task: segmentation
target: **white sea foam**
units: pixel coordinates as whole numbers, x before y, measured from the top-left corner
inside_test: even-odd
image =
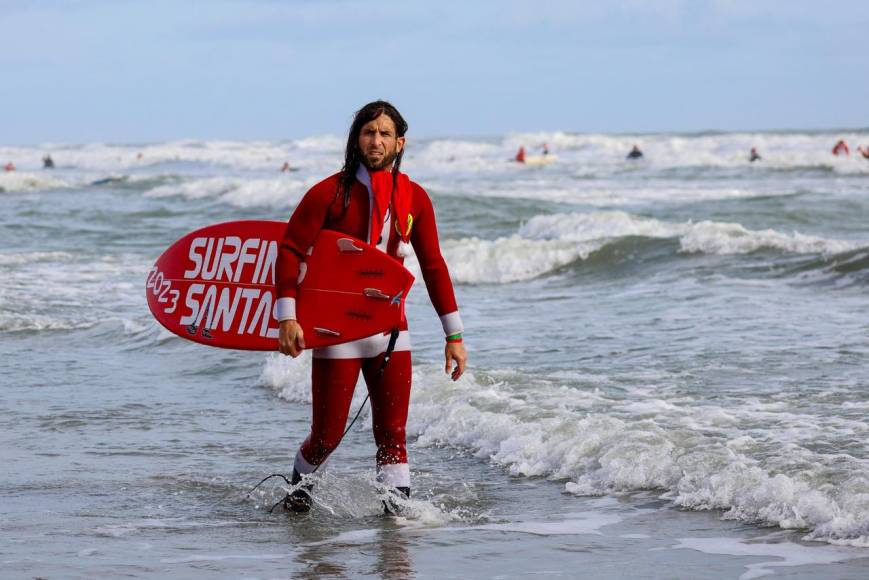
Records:
[[[782,543],[748,542],[733,538],[684,538],[673,548],[694,550],[709,554],[774,558],[774,560],[745,565],[748,571],[741,575],[739,580],[748,580],[776,573],[772,568],[811,565],[828,564],[864,557],[859,552],[833,547],[804,546],[788,542]]]
[[[305,403],[311,403],[311,360],[310,351],[305,350],[299,358],[294,359],[278,353],[272,353],[267,357],[259,378],[259,382],[275,391],[279,397],[290,402]]]
[[[638,401],[638,392],[627,402],[602,396],[600,392],[560,386],[557,382],[536,381],[533,399],[525,396],[526,387],[491,380],[477,381],[470,372],[456,383],[420,368],[415,373],[409,426],[419,445],[446,444],[468,447],[478,456],[503,466],[512,474],[566,479],[565,490],[578,495],[601,495],[619,491],[660,490],[675,504],[689,509],[725,509],[725,517],[811,531],[808,538],[860,546],[869,545],[869,482],[860,476],[869,466],[865,460],[846,465],[836,458],[798,447],[802,441],[811,446],[813,436],[794,430],[808,421],[817,421],[819,430],[836,423],[835,419],[777,416],[778,433],[761,427],[769,423],[750,401],[727,410],[734,419],[722,423],[721,410],[711,405],[658,399],[653,392]],[[755,452],[747,441],[732,445],[747,424],[755,424],[769,439],[762,450]],[[852,425],[853,432],[867,432],[868,423]],[[684,417],[692,417],[692,428],[682,426]],[[800,448],[803,452],[784,451]]]
[[[93,256],[71,254],[67,252],[6,252],[0,253],[0,270],[4,283],[0,288],[0,331],[43,330],[57,330],[85,328],[110,320],[119,320],[124,324],[131,321],[118,318],[117,312],[134,312],[146,310],[144,284],[148,266],[142,257],[129,254]],[[141,290],[137,291],[130,281],[139,277],[142,282]]]
[[[266,360],[259,378],[259,383],[275,391],[280,398],[290,402],[301,403],[311,403],[311,367],[312,361],[310,350],[305,350],[297,359],[277,353],[270,353]],[[361,374],[351,404],[355,408],[361,404],[366,392]],[[362,416],[366,418],[370,412],[366,409]]]
[[[0,147],[0,158],[14,161],[20,170],[36,169],[42,166],[41,158],[46,153],[51,153],[58,171],[73,169],[96,171],[128,171],[169,163],[192,163],[239,169],[252,169],[268,171],[278,171],[285,160],[298,167],[315,161],[317,156],[339,154],[344,144],[334,136],[309,137],[299,141],[270,141],[186,140],[136,145],[121,145],[98,143],[79,145],[66,145],[48,144],[37,147]]]
[[[51,175],[15,171],[11,172],[0,173],[0,191],[13,192],[45,190],[56,189],[71,187],[72,183]]]
[[[754,231],[734,223],[704,221],[697,223],[672,223],[616,211],[558,214],[535,216],[519,228],[517,234],[492,240],[482,240],[476,237],[444,241],[443,251],[456,283],[505,283],[531,279],[554,271],[578,260],[583,260],[609,243],[631,236],[665,239],[677,238],[682,252],[724,255],[748,253],[764,249],[800,254],[817,254],[830,255],[862,247],[857,243],[811,236],[798,233],[787,234],[771,230]],[[418,266],[411,260],[408,267],[418,270]]]
[[[544,536],[563,535],[600,534],[600,529],[606,526],[615,524],[623,520],[619,515],[594,512],[570,514],[568,518],[556,521],[524,521],[489,524],[464,528],[472,530],[486,530],[512,532]]]
[[[457,241],[448,241],[443,244],[442,249],[450,268],[451,275],[457,283],[505,283],[531,279],[543,275],[580,259],[585,259],[594,251],[603,246],[604,242],[588,242],[578,243],[565,240],[530,240],[515,235],[510,237],[493,240],[483,240],[476,238],[468,238]],[[410,265],[409,267],[418,269],[418,266]]]
[[[739,224],[704,221],[692,225],[685,235],[681,236],[680,243],[683,251],[713,254],[744,254],[763,249],[774,249],[797,254],[817,254],[830,255],[855,249],[861,245],[846,241],[826,239],[794,232],[791,236],[769,229],[758,231],[751,231]]]
[[[198,199],[209,198],[238,207],[255,207],[262,206],[287,207],[298,203],[302,196],[314,183],[309,180],[302,180],[283,176],[279,178],[267,179],[244,179],[229,177],[216,177],[199,179],[178,183],[158,186],[145,192],[146,197],[163,197],[178,196],[190,199]]]

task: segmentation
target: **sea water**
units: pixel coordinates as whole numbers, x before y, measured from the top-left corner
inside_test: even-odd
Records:
[[[181,340],[159,327],[147,310],[144,278],[162,250],[193,228],[236,219],[287,219],[307,188],[341,168],[343,137],[329,136],[277,142],[185,141],[152,144],[0,146],[0,161],[14,161],[19,169],[0,178],[0,577],[455,577],[514,577],[528,574],[614,578],[751,578],[768,575],[808,578],[865,578],[869,572],[869,293],[869,159],[833,156],[829,149],[840,138],[869,147],[869,131],[673,135],[514,134],[487,138],[410,139],[402,168],[432,196],[465,327],[470,367],[455,384],[443,372],[443,335],[420,278],[408,300],[414,348],[414,379],[408,430],[414,495],[402,518],[383,518],[373,466],[374,449],[367,408],[323,471],[311,515],[293,516],[267,510],[285,494],[278,478],[247,494],[264,475],[289,472],[296,448],[307,434],[310,414],[310,357],[211,349]],[[545,141],[552,163],[531,167],[510,161],[520,145],[535,155]],[[634,143],[646,153],[638,162],[624,159]],[[41,170],[43,154],[52,153],[57,169]],[[764,159],[747,162],[752,145]],[[361,382],[351,409],[363,403]],[[285,160],[297,171],[280,173]]]

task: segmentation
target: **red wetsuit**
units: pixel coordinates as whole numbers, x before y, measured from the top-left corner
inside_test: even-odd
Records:
[[[431,301],[440,317],[446,336],[463,331],[448,270],[440,251],[434,211],[430,198],[420,186],[408,180],[402,181],[403,186],[392,192],[392,175],[387,171],[370,173],[361,166],[350,192],[350,205],[343,211],[343,195],[336,195],[341,174],[336,174],[315,185],[306,193],[291,217],[279,250],[276,271],[279,320],[295,319],[295,300],[300,262],[322,228],[332,229],[373,243],[400,262],[405,248],[397,228],[409,226],[410,234],[406,238],[414,248]],[[314,349],[312,367],[313,414],[311,432],[297,453],[294,466],[300,474],[310,473],[337,447],[344,429],[353,392],[361,370],[371,398],[374,437],[377,445],[377,466],[382,482],[398,487],[409,487],[405,432],[411,383],[410,336],[404,319],[393,354],[382,377],[378,373],[389,338],[388,333],[330,347]]]

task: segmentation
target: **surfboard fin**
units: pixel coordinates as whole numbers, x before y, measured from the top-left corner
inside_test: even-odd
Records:
[[[364,288],[363,293],[366,297],[379,299],[386,300],[390,299],[389,295],[384,293],[378,289],[374,288]]]
[[[314,327],[314,330],[319,333],[325,335],[338,337],[341,336],[341,333],[337,331],[325,328],[319,327]]]
[[[355,245],[354,240],[347,238],[339,238],[337,241],[339,252],[344,253],[362,253],[363,249]]]

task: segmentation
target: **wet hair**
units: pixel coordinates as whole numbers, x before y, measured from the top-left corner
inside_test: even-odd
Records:
[[[366,124],[385,114],[393,121],[396,129],[396,137],[402,137],[407,133],[408,125],[397,109],[388,101],[378,100],[365,105],[355,113],[353,121],[348,136],[345,153],[345,160],[342,168],[336,198],[343,195],[343,207],[342,211],[346,211],[350,201],[350,191],[356,177],[356,173],[361,163],[361,157],[358,144],[362,127]],[[396,179],[403,154],[403,149],[396,157],[393,164],[393,180]]]

